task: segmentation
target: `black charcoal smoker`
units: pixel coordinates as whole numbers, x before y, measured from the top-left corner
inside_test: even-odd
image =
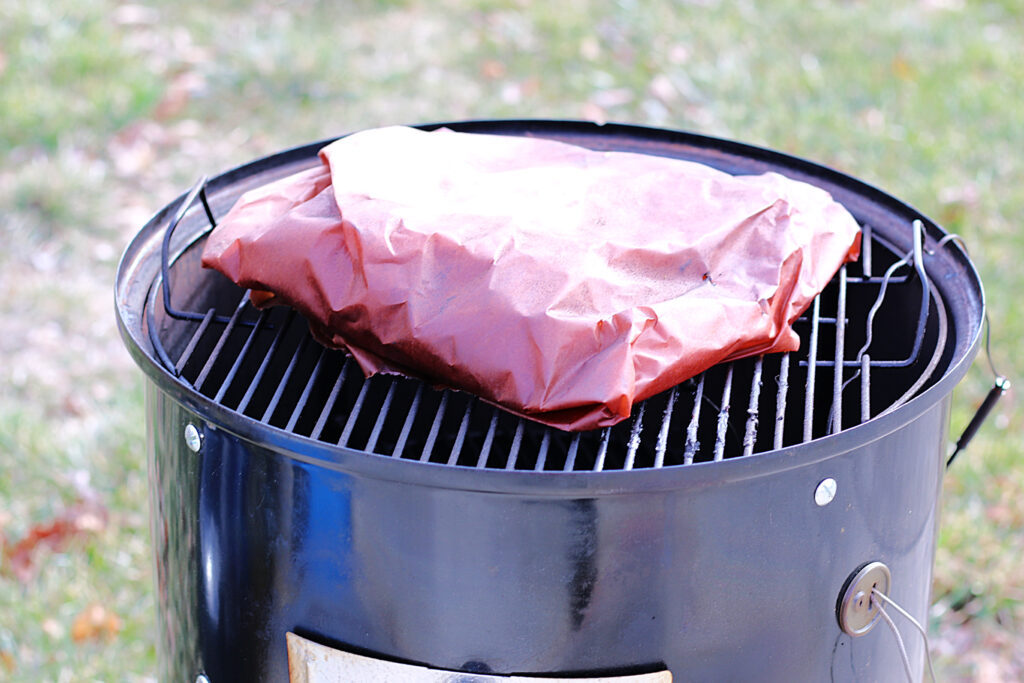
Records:
[[[366,380],[350,359],[311,340],[304,321],[285,308],[256,311],[239,288],[199,265],[201,246],[213,223],[247,190],[313,165],[322,142],[264,158],[204,182],[157,213],[128,246],[117,274],[116,302],[121,334],[146,376],[152,539],[156,569],[160,675],[163,681],[486,681],[571,679],[619,681],[848,681],[922,679],[927,649],[905,615],[926,623],[952,392],[977,352],[985,309],[978,275],[962,248],[926,217],[881,191],[822,166],[743,144],[667,130],[574,122],[506,121],[445,124],[459,131],[548,137],[596,149],[629,151],[694,160],[735,174],[776,171],[829,190],[864,226],[863,257],[842,269],[798,323],[801,351],[725,363],[637,406],[631,419],[610,429],[572,435],[523,421],[466,395],[384,375]]]

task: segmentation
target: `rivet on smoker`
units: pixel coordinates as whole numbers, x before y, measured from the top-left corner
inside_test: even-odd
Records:
[[[837,481],[830,477],[821,481],[817,486],[814,493],[814,499],[816,504],[821,507],[828,505],[834,499],[837,489]]]
[[[184,428],[184,437],[186,445],[192,452],[198,453],[202,446],[202,436],[196,426],[190,423]]]

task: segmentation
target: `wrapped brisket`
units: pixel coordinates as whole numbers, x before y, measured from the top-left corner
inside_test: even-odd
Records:
[[[585,430],[614,424],[628,417],[634,403],[664,390],[720,362],[756,354],[797,350],[800,341],[790,326],[844,262],[858,256],[861,232],[852,216],[821,189],[774,174],[735,177],[697,163],[635,153],[594,151],[552,140],[389,127],[352,134],[323,148],[319,166],[246,193],[208,237],[202,261],[252,292],[257,305],[289,304],[308,318],[312,334],[325,345],[347,349],[366,373],[397,372],[472,393],[515,413],[565,430]]]

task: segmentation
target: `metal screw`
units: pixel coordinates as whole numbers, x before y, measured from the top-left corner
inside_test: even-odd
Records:
[[[827,505],[834,499],[837,489],[837,484],[836,480],[830,477],[823,480],[817,485],[814,494],[814,500],[817,505],[822,507]]]
[[[184,430],[184,437],[186,445],[191,451],[197,453],[200,451],[202,444],[202,438],[201,434],[194,424],[189,423]]]

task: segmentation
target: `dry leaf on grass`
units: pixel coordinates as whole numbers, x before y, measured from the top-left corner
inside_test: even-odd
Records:
[[[53,520],[32,526],[22,539],[14,543],[3,542],[3,552],[4,566],[23,584],[31,580],[35,573],[37,552],[40,547],[45,547],[54,552],[59,552],[65,549],[71,541],[85,535],[98,533],[107,527],[108,513],[105,507],[96,500],[81,500],[57,515]]]
[[[119,616],[98,603],[93,603],[76,616],[71,627],[71,636],[74,642],[79,643],[89,640],[97,640],[101,638],[111,640],[118,634],[122,627],[122,622]]]
[[[490,59],[482,62],[480,66],[480,72],[483,77],[489,80],[496,80],[502,78],[506,75],[506,68],[504,64],[497,60]]]

